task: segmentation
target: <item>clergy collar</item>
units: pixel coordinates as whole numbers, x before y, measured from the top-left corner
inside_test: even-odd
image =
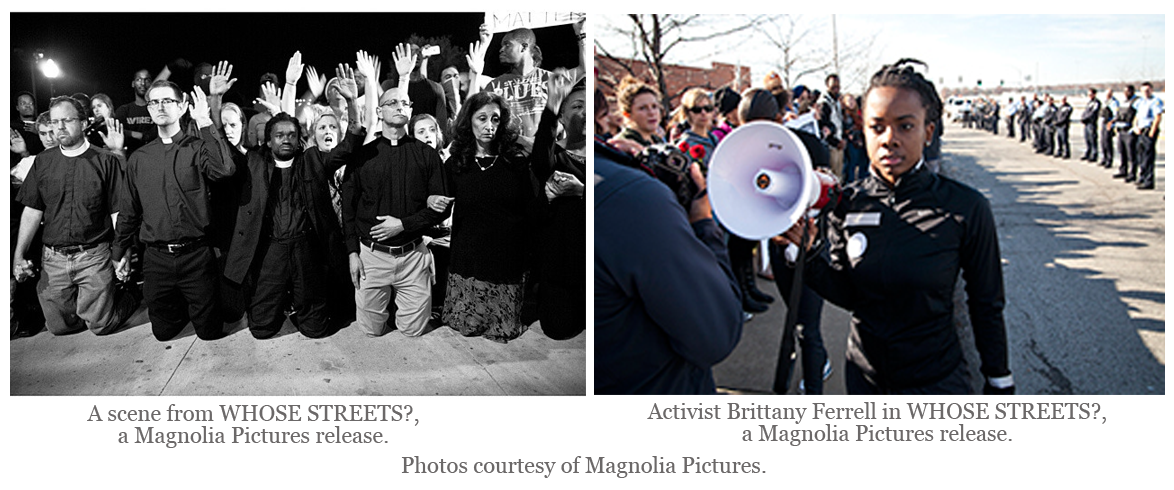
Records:
[[[283,161],[275,158],[275,164],[277,168],[281,169],[290,168],[293,162],[293,159]]]
[[[90,144],[87,140],[83,139],[83,144],[79,147],[75,149],[71,150],[66,150],[65,148],[61,148],[62,154],[67,157],[76,157],[81,155],[85,152],[90,149]]]

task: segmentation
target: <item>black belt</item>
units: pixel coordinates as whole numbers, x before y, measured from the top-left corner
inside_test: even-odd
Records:
[[[284,242],[299,239],[306,237],[308,233],[303,231],[289,236],[283,237],[277,237],[271,234],[268,237],[270,241],[279,242]]]
[[[79,253],[96,248],[103,243],[96,243],[94,244],[87,244],[63,246],[44,245],[46,247],[60,254],[70,255]]]
[[[161,242],[147,243],[149,247],[175,255],[182,254],[193,250],[206,243],[206,239],[203,237],[196,239],[172,243]]]
[[[377,251],[393,255],[402,255],[414,250],[423,239],[419,237],[405,244],[398,246],[392,246],[382,245],[371,241],[365,238],[361,240],[362,244],[366,246],[373,251]]]

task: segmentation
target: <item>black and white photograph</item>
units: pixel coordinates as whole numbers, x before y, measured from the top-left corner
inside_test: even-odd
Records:
[[[138,13],[11,13],[10,390],[11,395],[586,395],[586,292],[585,13],[462,12],[458,13]]]

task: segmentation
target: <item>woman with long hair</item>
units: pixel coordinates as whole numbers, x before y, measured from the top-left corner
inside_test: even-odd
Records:
[[[459,114],[453,132],[452,155],[446,165],[448,188],[459,210],[453,216],[449,281],[443,315],[444,323],[466,336],[481,336],[503,344],[521,335],[528,328],[521,320],[523,293],[533,226],[527,212],[536,195],[527,158],[518,143],[518,133],[509,124],[511,112],[501,95],[482,91],[470,97]]]
[[[85,131],[87,138],[91,144],[102,148],[106,147],[104,139],[102,135],[108,133],[107,122],[113,118],[114,105],[111,98],[107,95],[103,93],[99,93],[88,99],[88,106],[91,116],[87,127]]]

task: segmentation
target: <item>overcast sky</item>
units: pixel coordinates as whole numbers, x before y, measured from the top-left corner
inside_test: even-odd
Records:
[[[904,57],[915,58],[927,62],[932,79],[946,87],[973,86],[981,79],[984,87],[997,86],[1001,80],[1007,86],[1068,83],[1093,83],[1124,80],[1164,79],[1166,51],[1164,15],[1090,16],[1086,15],[840,15],[835,15],[836,31],[841,52],[849,46],[871,38],[875,39],[869,52],[869,74],[882,64]],[[672,62],[702,66],[714,61],[750,65],[756,85],[779,58],[778,51],[762,40],[761,33],[748,31],[720,42],[682,44],[679,51],[671,53]],[[798,25],[811,31],[805,41],[809,46],[824,49],[830,59],[832,40],[832,15],[805,14],[797,16]],[[617,54],[631,53],[630,42],[612,34],[602,25],[593,32],[603,45]],[[711,29],[744,24],[746,17],[717,15]],[[596,15],[601,22],[627,27],[631,22],[622,15]],[[824,72],[800,79],[799,83],[821,86]],[[848,90],[863,89],[849,85]]]

